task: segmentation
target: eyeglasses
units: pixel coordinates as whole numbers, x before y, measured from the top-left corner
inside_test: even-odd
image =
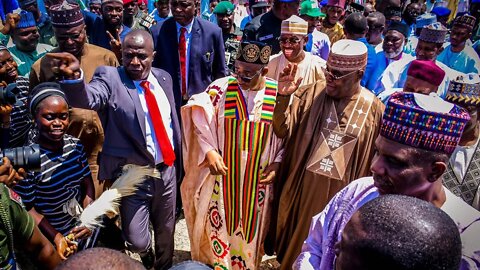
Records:
[[[264,68],[263,66],[262,68],[253,75],[252,76],[248,76],[240,75],[240,74],[236,72],[236,67],[235,69],[232,73],[232,76],[243,81],[243,82],[248,83],[252,81],[256,76],[260,75]]]
[[[340,80],[358,71],[355,70],[353,71],[343,75],[339,76],[335,75],[329,71],[325,68],[322,67],[322,71],[325,73],[326,77],[330,77],[334,80]]]
[[[286,44],[287,42],[293,45],[295,45],[299,43],[300,43],[301,39],[297,38],[299,37],[293,36],[292,37],[286,38],[281,38],[281,37],[278,39],[281,44]]]

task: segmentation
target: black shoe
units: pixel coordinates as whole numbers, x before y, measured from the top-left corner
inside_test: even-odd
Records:
[[[155,256],[152,247],[145,252],[146,253],[140,254],[140,255],[143,266],[147,269],[149,269],[153,268],[155,260]]]

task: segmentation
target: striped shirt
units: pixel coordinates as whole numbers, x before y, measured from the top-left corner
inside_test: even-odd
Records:
[[[10,132],[9,144],[8,145],[9,148],[14,147],[23,146],[26,141],[28,133],[32,126],[32,119],[27,106],[27,100],[29,92],[29,81],[26,77],[19,76],[16,81],[17,87],[14,91],[14,93],[19,101],[23,104],[19,106],[13,106],[12,111],[10,115],[11,119]]]
[[[69,135],[64,135],[64,142],[63,151],[54,152],[40,147],[41,157],[41,172],[36,172],[27,176],[25,180],[19,182],[14,189],[21,197],[28,210],[33,206],[36,211],[45,216],[49,223],[59,232],[63,234],[68,233],[76,224],[77,220],[66,212],[63,208],[68,201],[74,198],[81,204],[82,194],[81,184],[84,178],[90,175],[90,170],[87,162],[86,155],[79,140]]]

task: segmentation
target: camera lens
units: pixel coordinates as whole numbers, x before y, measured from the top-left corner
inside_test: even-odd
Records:
[[[36,171],[40,170],[41,166],[40,149],[38,144],[34,144],[29,146],[6,149],[5,148],[1,154],[1,158],[6,157],[11,161],[12,165],[16,168],[23,168],[30,171]]]

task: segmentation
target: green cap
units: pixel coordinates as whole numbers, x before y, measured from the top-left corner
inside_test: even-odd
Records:
[[[325,14],[320,11],[320,7],[319,9],[316,1],[306,0],[301,3],[299,15],[306,15],[312,17],[325,17]]]
[[[235,6],[229,1],[222,1],[218,3],[213,12],[215,14],[225,14],[229,15],[233,13],[235,8]]]

